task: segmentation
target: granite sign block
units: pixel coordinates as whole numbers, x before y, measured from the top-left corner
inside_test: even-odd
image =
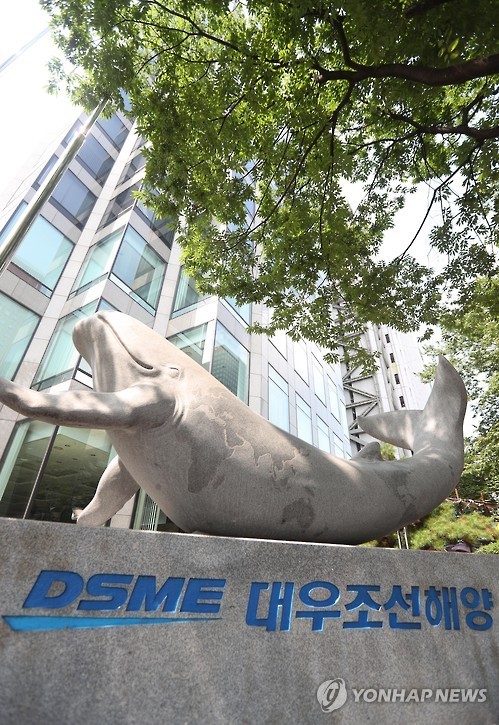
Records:
[[[0,519],[0,712],[3,725],[117,723],[403,723],[493,723],[499,721],[499,632],[495,605],[499,596],[499,557],[485,555],[368,549],[362,547],[75,527],[70,525]]]

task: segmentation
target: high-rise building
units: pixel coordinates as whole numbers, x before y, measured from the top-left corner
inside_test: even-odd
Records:
[[[246,329],[251,321],[265,321],[269,311],[259,305],[237,306],[234,300],[200,296],[191,280],[183,273],[180,252],[168,219],[159,219],[132,195],[142,182],[144,168],[143,141],[135,132],[132,122],[119,112],[108,119],[100,118],[24,238],[9,266],[0,277],[0,373],[26,387],[49,392],[88,388],[92,383],[91,370],[72,345],[71,332],[79,319],[101,309],[116,309],[137,318],[180,347],[253,409],[276,425],[333,454],[350,458],[350,443],[340,365],[327,364],[319,347],[309,342],[294,342],[281,332],[272,338],[250,335]],[[91,500],[100,476],[114,454],[105,431],[76,429],[23,418],[4,406],[0,411],[0,515],[68,522]],[[7,235],[69,142],[73,130],[84,121],[82,116],[59,144],[18,190],[0,216],[0,241]],[[142,492],[111,520],[111,526],[166,529],[171,526],[163,512]]]
[[[356,421],[359,416],[381,413],[405,409],[423,409],[430,393],[430,386],[422,383],[418,374],[422,371],[424,364],[416,336],[411,333],[402,333],[387,327],[371,325],[367,328],[361,340],[361,345],[376,356],[380,363],[375,374],[366,375],[360,368],[349,368],[343,365],[343,381],[352,453],[354,454],[372,439],[360,429]],[[397,458],[410,453],[399,448]]]

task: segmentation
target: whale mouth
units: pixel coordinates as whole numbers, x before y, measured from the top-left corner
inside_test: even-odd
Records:
[[[125,350],[132,360],[140,367],[146,370],[152,371],[154,367],[142,359],[131,351],[129,346],[125,343],[122,337],[118,331],[104,315],[100,315],[97,312],[97,316],[101,322],[103,322],[111,331],[114,336]]]

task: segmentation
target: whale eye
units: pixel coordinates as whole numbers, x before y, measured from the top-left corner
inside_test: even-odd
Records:
[[[165,368],[169,376],[173,378],[179,378],[180,376],[180,370],[177,366],[173,365],[166,365]]]

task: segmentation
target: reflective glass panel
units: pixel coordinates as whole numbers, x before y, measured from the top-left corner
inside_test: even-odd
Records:
[[[27,206],[27,202],[23,201],[16,209],[9,219],[7,223],[3,228],[0,234],[0,241],[4,240],[10,232],[20,217],[23,211]]]
[[[88,287],[99,282],[104,277],[110,273],[113,260],[124,230],[125,229],[121,228],[105,238],[97,244],[91,247],[88,251],[82,266],[73,286],[73,293]]]
[[[128,134],[129,130],[120,118],[115,114],[110,118],[101,117],[97,120],[97,124],[117,149],[121,149]]]
[[[248,395],[249,363],[249,353],[243,345],[218,322],[216,330],[215,346],[213,356],[211,370],[212,375],[221,382],[240,399],[247,403]]]
[[[111,223],[126,211],[131,209],[135,201],[133,194],[134,191],[138,190],[140,184],[136,183],[126,189],[111,200],[102,218],[99,229]]]
[[[43,520],[74,523],[78,512],[88,504],[93,497],[99,480],[110,460],[111,454],[111,443],[105,431],[58,427],[43,474],[38,484],[29,518]],[[18,518],[23,516],[27,504],[40,469],[41,461],[49,446],[54,430],[53,426],[35,421],[21,426],[13,437],[2,474],[4,490],[0,505],[0,515]]]
[[[249,326],[251,319],[251,304],[249,303],[245,304],[241,306],[237,304],[235,298],[225,298],[225,302],[229,305],[229,308],[232,308]]]
[[[0,375],[10,379],[14,377],[37,327],[40,317],[1,292],[0,295]]]
[[[101,185],[107,178],[114,163],[113,159],[99,142],[92,135],[88,135],[76,158],[92,175]]]
[[[278,330],[270,339],[271,342],[283,356],[283,357],[287,359],[287,336],[284,330]]]
[[[269,421],[284,430],[289,431],[289,407],[288,384],[280,374],[275,371],[273,367],[269,365]]]
[[[177,288],[173,307],[173,311],[176,311],[197,303],[203,298],[198,292],[196,288],[195,281],[185,273],[183,269],[181,269],[177,284]]]
[[[79,358],[79,354],[72,341],[72,332],[77,322],[95,312],[97,308],[98,301],[93,301],[82,308],[71,313],[63,318],[58,322],[35,377],[34,382],[39,389],[45,388],[72,377]]]
[[[334,417],[340,422],[340,411],[336,384],[327,376],[327,384],[328,388],[330,409]]]
[[[170,342],[187,354],[190,357],[200,364],[202,364],[206,337],[207,324],[204,324],[179,333],[168,338]]]
[[[331,449],[330,446],[329,429],[325,422],[319,417],[317,417],[318,446],[322,450],[329,453]]]
[[[344,452],[342,440],[335,434],[333,434],[334,448],[334,455],[339,456],[343,457],[344,456]]]
[[[325,404],[326,402],[326,396],[325,389],[324,376],[322,367],[318,361],[312,355],[312,370],[313,374],[314,390],[317,397]]]
[[[126,165],[118,181],[117,186],[123,183],[135,175],[138,171],[144,167],[146,162],[145,157],[140,152],[130,160]]]
[[[308,373],[307,352],[305,347],[303,343],[299,342],[295,342],[293,347],[294,351],[294,366],[296,371],[304,381],[308,383]]]
[[[33,285],[49,296],[52,293],[73,250],[73,243],[68,239],[50,223],[39,215],[24,237],[12,261],[16,266],[25,272],[37,283]],[[31,279],[23,277],[29,284]]]
[[[89,217],[97,197],[68,169],[59,182],[50,198],[52,204],[78,227],[82,228]]]
[[[296,397],[297,432],[299,438],[311,444],[313,443],[311,409],[309,405],[297,394]]]
[[[133,297],[146,303],[153,312],[156,308],[159,298],[165,270],[166,263],[145,241],[132,227],[128,226],[121,244],[115,261],[112,268],[112,274],[127,286],[131,292]]]

